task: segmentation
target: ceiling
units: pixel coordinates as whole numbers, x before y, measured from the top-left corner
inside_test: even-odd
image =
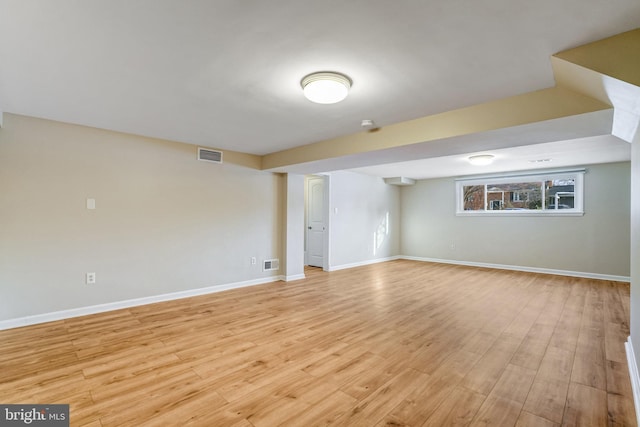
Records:
[[[486,152],[495,156],[492,164],[483,166],[473,166],[468,161],[469,155],[484,154],[484,151],[466,154],[437,157],[351,169],[352,171],[375,176],[388,177],[396,177],[400,176],[415,179],[426,179],[451,176],[458,176],[526,170],[543,169],[611,162],[628,161],[630,157],[630,144],[613,136],[609,135],[521,146],[505,149],[490,150]]]
[[[372,119],[379,127],[554,86],[554,78],[549,59],[552,54],[640,26],[640,2],[636,0],[548,0],[416,1],[327,0],[323,1],[153,0],[0,0],[0,111],[260,155],[360,132],[362,119]],[[588,163],[602,158],[602,153],[618,152],[617,160],[626,160],[620,140],[606,135],[600,140],[588,140],[589,151],[577,143],[537,144],[534,148],[500,149],[496,164],[511,159],[545,158],[554,152],[554,166],[573,160]],[[336,105],[315,105],[303,97],[299,82],[307,73],[328,70],[346,73],[354,82],[348,99]],[[362,172],[379,175],[425,177],[425,169],[458,174],[473,173],[458,156],[426,156],[428,162],[366,167]]]

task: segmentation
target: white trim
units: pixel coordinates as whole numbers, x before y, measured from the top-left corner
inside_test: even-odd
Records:
[[[331,214],[333,207],[331,204],[332,199],[331,196],[332,192],[331,185],[331,176],[328,172],[327,174],[319,174],[323,179],[323,206],[324,212],[323,212],[325,224],[325,228],[323,244],[323,271],[330,271],[331,242],[332,217]]]
[[[502,174],[494,176],[480,176],[461,178],[455,179],[456,209],[456,216],[497,216],[501,215],[508,216],[580,216],[584,215],[584,176],[586,168],[574,170],[563,170],[531,171],[530,173],[518,174]],[[492,210],[488,209],[487,184],[493,184],[508,183],[522,179],[530,179],[541,183],[542,204],[540,209],[506,210]],[[567,175],[573,176],[575,181],[574,192],[574,207],[570,209],[547,209],[545,205],[547,195],[544,190],[544,181]],[[484,196],[485,204],[484,209],[480,210],[468,211],[464,211],[463,190],[464,186],[473,185],[483,186],[485,194]]]
[[[115,302],[28,316],[0,321],[0,330],[4,330],[82,316],[160,302],[168,301],[219,292],[229,290],[281,281],[287,281],[300,280],[305,278],[304,274],[289,276],[276,276],[208,287]],[[401,255],[369,260],[360,262],[329,267],[328,271],[334,271],[401,259],[419,261],[481,267],[578,277],[625,282],[630,282],[630,277],[540,268],[483,263],[420,257]],[[634,367],[635,371],[635,382],[634,394],[636,408],[640,408],[640,383],[637,367]],[[627,344],[627,354],[631,371],[631,360],[635,360],[633,356],[633,350],[631,346],[631,359],[629,355],[631,337]]]
[[[389,257],[381,258],[358,262],[356,263],[344,264],[336,266],[330,266],[327,271],[334,271],[352,268],[357,267],[374,264],[384,262],[396,260],[402,258],[402,256],[393,256]]]
[[[479,267],[518,271],[576,277],[604,280],[616,281],[630,283],[630,277],[586,272],[582,272],[532,267],[508,265],[487,263],[466,261],[431,258],[408,256],[402,256],[398,257],[402,259],[418,261],[439,263],[459,265]]]
[[[550,174],[579,173],[586,173],[586,168],[582,167],[583,168],[565,169],[547,169],[531,170],[519,172],[508,172],[492,174],[482,174],[460,177],[455,178],[455,181],[469,181],[489,179],[511,178],[544,176]]]
[[[631,337],[629,335],[628,340],[625,344],[626,352],[633,395],[637,421],[637,423],[640,427],[640,377],[632,343]]]
[[[186,298],[246,287],[270,283],[285,280],[284,276],[272,276],[272,277],[212,286],[204,288],[182,291],[108,303],[53,312],[0,321],[0,330],[3,330],[60,320],[132,307]]]
[[[456,216],[460,216],[469,217],[473,216],[480,217],[487,217],[492,216],[497,217],[501,216],[508,217],[549,217],[553,216],[560,217],[577,217],[584,216],[584,211],[575,211],[567,209],[565,210],[525,210],[521,211],[515,210],[503,210],[471,211],[464,211],[456,212]]]

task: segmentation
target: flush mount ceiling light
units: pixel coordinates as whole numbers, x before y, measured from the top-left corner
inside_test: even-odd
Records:
[[[494,155],[487,154],[483,154],[481,155],[477,155],[471,156],[467,159],[472,165],[481,166],[488,165],[492,163],[495,157]]]
[[[345,75],[333,72],[317,72],[308,75],[301,80],[301,84],[306,98],[313,102],[323,104],[331,104],[339,102],[345,99],[351,86],[351,80]]]

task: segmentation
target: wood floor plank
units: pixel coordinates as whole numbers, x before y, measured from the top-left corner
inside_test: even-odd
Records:
[[[544,418],[535,415],[525,411],[522,411],[516,423],[516,427],[559,427],[560,425]]]
[[[0,400],[4,403],[70,403],[72,425],[104,426],[179,425],[249,427],[283,425],[428,426],[463,425],[538,426],[571,425],[634,425],[632,397],[624,347],[629,328],[629,283],[400,260],[327,273],[319,269],[308,269],[304,280],[288,283],[273,283],[58,321],[0,332]]]
[[[633,427],[637,425],[637,421],[635,409],[630,399],[623,396],[611,393],[607,393],[608,425],[614,427],[619,427],[626,426]]]
[[[65,373],[55,377],[44,380],[40,380],[38,375],[31,377],[31,382],[25,380],[7,383],[7,388],[0,391],[0,401],[5,402],[24,402],[39,401],[45,396],[55,393],[60,393],[60,389],[65,390],[71,390],[75,393],[79,393],[84,392],[89,393],[91,386],[85,380],[84,376],[80,373]]]
[[[607,374],[607,392],[628,397],[632,396],[632,390],[628,370],[628,364],[608,360],[606,368]]]
[[[395,357],[374,368],[364,370],[351,377],[345,382],[339,384],[340,390],[357,399],[362,400],[374,392],[400,373],[405,367],[403,363],[399,363]]]
[[[511,337],[499,338],[493,347],[487,351],[481,359],[475,364],[473,368],[463,379],[462,385],[467,388],[481,394],[488,395],[491,390],[502,374],[516,350],[520,344],[519,340]]]
[[[624,311],[624,316],[625,320],[629,320],[630,310],[630,286],[625,285],[627,284],[616,283],[618,292],[620,299],[621,304]]]
[[[493,346],[498,337],[497,334],[484,331],[479,331],[471,336],[465,343],[463,347],[464,350],[477,353],[483,355]]]
[[[538,370],[538,376],[549,379],[553,379],[563,381],[568,383],[571,376],[574,359],[574,352],[549,346],[543,357],[541,364]]]
[[[194,372],[182,366],[177,366],[170,369],[165,369],[144,374],[137,378],[128,377],[116,380],[110,383],[101,384],[92,388],[91,395],[96,404],[96,408],[108,408],[109,410],[125,404],[129,401],[144,400],[146,396],[155,395],[160,395],[163,391],[179,389],[196,382],[200,379]]]
[[[492,390],[489,396],[512,400],[520,403],[524,403],[527,397],[536,374],[536,371],[511,364],[508,364],[498,381]]]
[[[511,400],[495,397],[488,397],[478,411],[471,423],[470,426],[474,427],[485,426],[511,426],[515,425],[520,415],[522,404]]]
[[[277,425],[285,427],[300,427],[321,426],[335,424],[337,419],[343,415],[357,404],[358,400],[340,391],[336,391],[329,396],[310,407],[302,413],[294,415]]]
[[[524,410],[530,413],[557,423],[561,423],[563,417],[569,382],[555,379],[538,376],[533,383],[524,405]]]
[[[598,292],[597,288],[591,283],[586,296],[580,331],[576,345],[575,356],[571,378],[572,382],[576,382],[606,391],[605,343],[604,336],[604,313],[603,292]]]
[[[587,289],[588,284],[584,283],[580,283],[577,279],[569,279],[566,284],[570,287],[570,292],[566,300],[560,317],[557,323],[553,334],[549,343],[549,346],[574,353],[579,334]]]
[[[159,393],[146,396],[144,400],[139,401],[127,408],[121,404],[121,409],[112,411],[99,419],[104,427],[142,424],[150,426],[154,425],[161,426],[167,424],[167,420],[178,419],[183,423],[187,424],[200,416],[204,417],[209,412],[228,403],[214,391],[201,388],[194,383],[173,389],[164,389]]]
[[[555,325],[552,325],[536,322],[531,328],[527,334],[509,363],[526,368],[536,370],[538,369],[546,351],[550,339],[553,333]]]
[[[375,425],[387,414],[392,410],[409,395],[427,381],[428,376],[412,369],[407,369],[384,385],[336,420],[335,425]]]
[[[247,419],[254,427],[269,427],[281,424],[283,422],[290,416],[296,417],[309,409],[309,404],[288,396],[272,401],[269,405],[263,405],[260,410],[248,416]]]
[[[435,378],[440,378],[455,379],[455,377],[462,379],[473,369],[482,356],[478,354],[461,349],[451,354],[432,373],[431,376]]]
[[[606,370],[604,344],[604,335],[602,329],[586,328],[581,333],[576,350],[573,366],[571,380],[579,383],[604,390],[606,390]]]
[[[288,367],[276,356],[267,354],[257,360],[242,365],[242,369],[232,370],[226,375],[216,377],[216,389],[217,393],[229,402],[233,402],[258,389],[266,382],[270,381],[273,375],[280,371],[286,371]]]
[[[287,405],[289,413],[284,412],[279,416],[283,417],[276,423],[280,423],[311,406],[311,405],[298,398],[314,384],[315,378],[299,369],[278,372],[277,380],[270,382],[242,397],[243,398],[224,406],[219,410],[213,413],[211,419],[216,420],[221,425],[230,424],[244,418],[253,424],[263,423],[265,419],[272,419],[274,413],[283,408],[279,404]]]
[[[605,345],[605,355],[606,359],[622,363],[626,363],[626,352],[624,344],[627,338],[630,334],[629,326],[626,321],[618,322],[611,322],[607,321],[604,325]]]
[[[342,350],[336,351],[329,354],[327,356],[308,365],[303,368],[304,371],[314,376],[319,377],[338,372],[347,369],[352,365],[367,356],[367,351],[364,347],[357,345],[350,345]]]
[[[379,425],[420,425],[434,412],[441,402],[451,395],[455,389],[459,379],[455,378],[452,380],[448,378],[438,377],[428,377],[391,410],[379,423]]]
[[[431,415],[423,425],[425,427],[458,426],[468,425],[472,420],[478,410],[487,397],[459,386],[457,386],[443,401]]]
[[[608,418],[607,401],[607,393],[602,390],[581,384],[572,382],[569,386],[565,411],[562,426],[603,426],[607,425]]]

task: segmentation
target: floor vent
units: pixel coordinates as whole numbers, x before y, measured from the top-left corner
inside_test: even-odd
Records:
[[[270,260],[264,260],[263,265],[263,271],[277,271],[279,268],[279,259],[272,259]]]
[[[200,148],[199,146],[198,151],[198,160],[211,162],[216,163],[222,163],[223,152],[219,151],[210,149]]]

